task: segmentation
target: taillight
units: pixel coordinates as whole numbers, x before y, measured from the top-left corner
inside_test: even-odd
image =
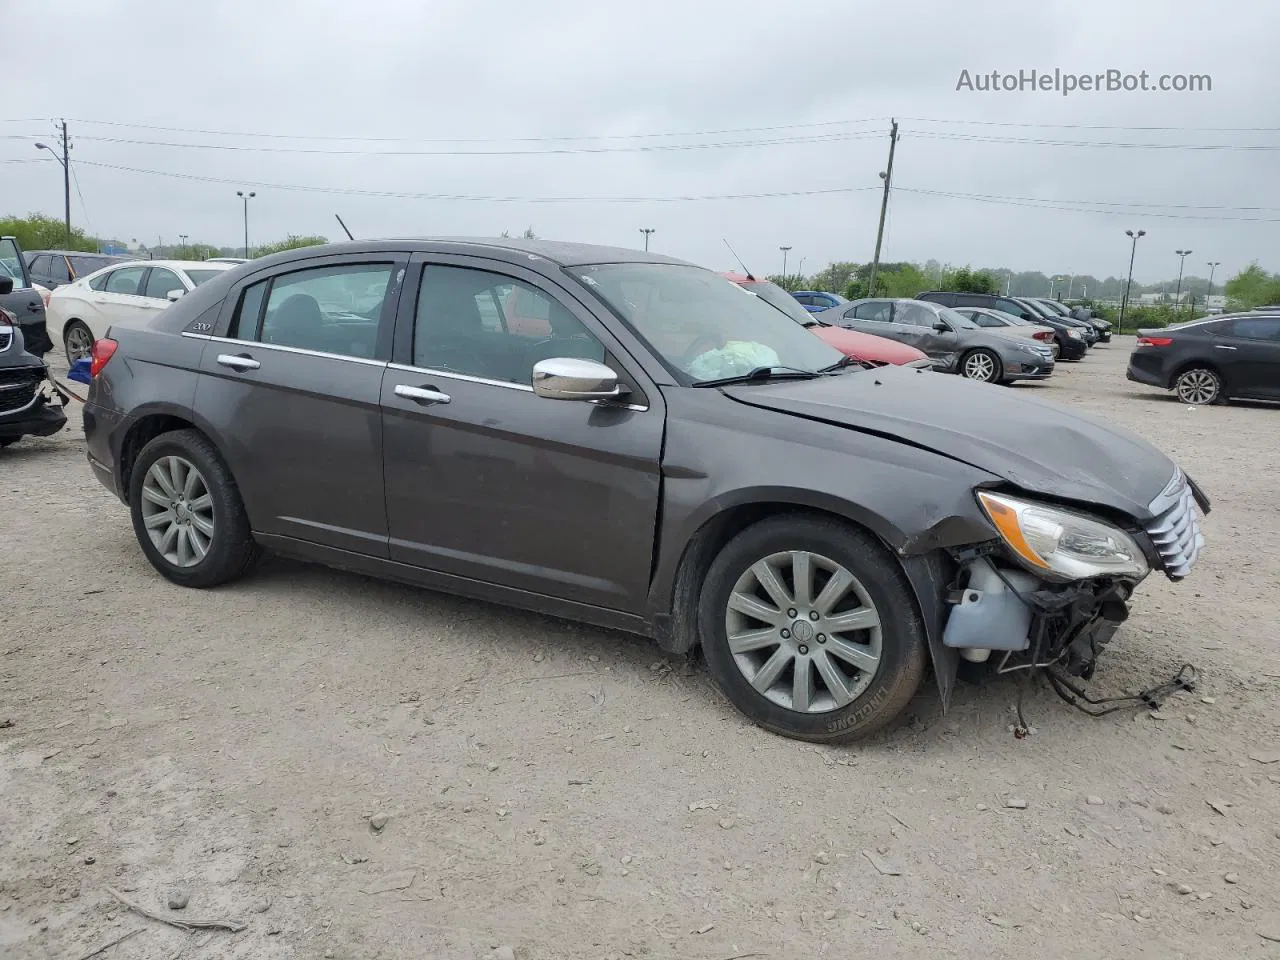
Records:
[[[16,316],[3,308],[0,308],[0,326],[14,326],[17,324],[17,320]]]
[[[1033,339],[1040,341],[1047,342],[1054,340],[1054,335],[1053,331],[1044,331],[1042,332],[1037,332],[1033,334]]]
[[[1173,339],[1169,337],[1150,337],[1140,336],[1137,340],[1137,346],[1160,347],[1168,346],[1173,343]]]
[[[96,378],[115,353],[119,342],[108,338],[103,338],[95,341],[92,347],[90,372],[92,377]]]

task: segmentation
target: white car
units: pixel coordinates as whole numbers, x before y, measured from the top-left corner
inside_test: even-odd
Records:
[[[230,264],[196,261],[151,260],[114,264],[73,282],[59,286],[49,297],[47,308],[47,324],[50,340],[64,346],[69,364],[89,356],[95,340],[104,337],[111,326],[140,325],[197,286],[234,267]]]

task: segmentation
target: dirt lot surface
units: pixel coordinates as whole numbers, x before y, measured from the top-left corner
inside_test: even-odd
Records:
[[[1204,674],[1200,690],[1173,698],[1159,714],[1126,712],[1091,720],[1035,687],[1024,705],[1035,735],[1015,740],[1010,727],[1016,682],[962,688],[947,715],[927,686],[902,725],[854,748],[816,748],[752,728],[716,693],[701,665],[667,660],[636,639],[300,564],[268,560],[249,581],[202,593],[163,582],[137,549],[126,510],[89,476],[80,426],[0,452],[0,937],[0,957],[77,959],[129,932],[140,930],[99,955],[110,958],[503,958],[542,958],[923,957],[1280,957],[1280,654],[1276,624],[1280,614],[1280,410],[1247,404],[1191,409],[1123,379],[1128,341],[1101,347],[1045,384],[1016,388],[1124,423],[1175,456],[1214,499],[1206,555],[1185,583],[1150,577],[1094,683],[1100,694],[1144,687],[1192,661]],[[173,929],[121,905],[107,888],[142,907],[184,921],[237,920],[242,932]],[[167,909],[175,894],[190,896],[185,910]]]

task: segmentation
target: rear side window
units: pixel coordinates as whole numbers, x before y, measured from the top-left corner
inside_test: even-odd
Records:
[[[241,302],[236,331],[239,339],[255,339],[264,343],[353,357],[371,358],[375,355],[379,325],[394,267],[392,263],[361,263],[302,270],[277,276],[247,289]],[[260,312],[260,319],[250,334],[248,327]],[[265,291],[265,310],[262,305],[262,294],[257,287]]]
[[[127,295],[141,295],[140,287],[146,267],[138,267],[126,267],[112,271],[107,276],[106,283],[104,288],[106,292]]]
[[[104,291],[110,275],[110,271],[97,276],[89,281],[89,287],[96,291]]]
[[[54,255],[49,258],[48,265],[44,275],[48,277],[55,282],[64,283],[70,282],[71,278],[70,273],[65,258],[61,255]]]
[[[885,302],[869,302],[857,306],[852,312],[852,316],[856,319],[879,322],[890,322],[892,315],[892,304]]]

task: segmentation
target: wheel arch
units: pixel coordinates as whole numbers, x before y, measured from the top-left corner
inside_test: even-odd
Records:
[[[1229,380],[1221,367],[1214,361],[1202,358],[1194,358],[1186,360],[1175,366],[1168,376],[1168,389],[1175,389],[1177,378],[1190,370],[1200,368],[1208,370],[1218,376],[1223,386],[1223,396],[1226,395],[1229,385]]]
[[[159,408],[139,416],[128,428],[122,437],[118,459],[118,488],[124,497],[128,498],[133,467],[142,448],[153,439],[166,433],[187,429],[195,429],[212,442],[212,438],[190,418],[178,412]]]

